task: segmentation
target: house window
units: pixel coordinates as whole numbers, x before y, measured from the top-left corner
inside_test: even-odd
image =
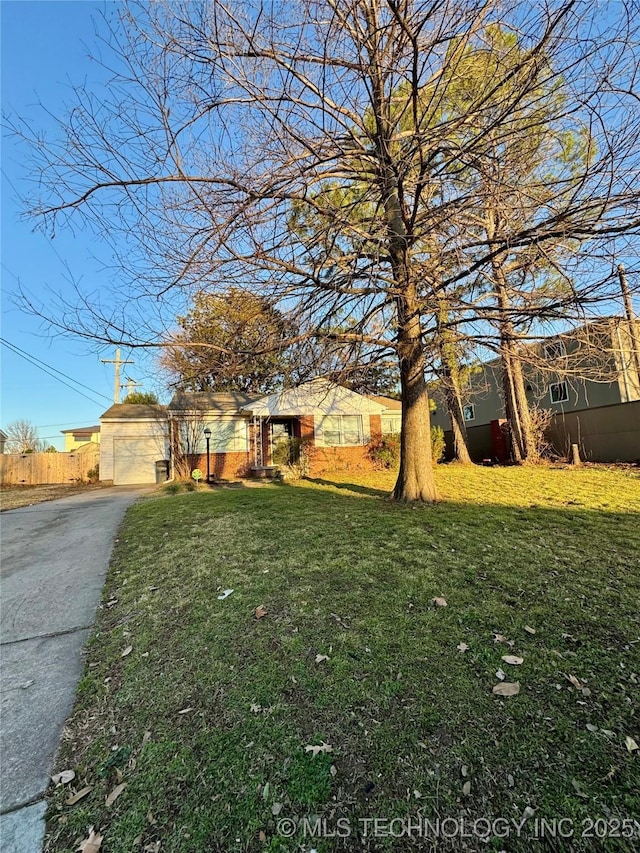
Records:
[[[401,425],[402,419],[400,414],[386,415],[381,415],[381,431],[383,435],[392,434],[399,434],[401,431]]]
[[[321,422],[322,438],[324,446],[341,446],[362,445],[365,443],[363,434],[362,417],[359,415],[335,415],[333,416],[325,416]]]
[[[544,345],[544,356],[546,360],[551,361],[556,360],[566,355],[566,349],[563,341],[559,340]]]
[[[242,452],[247,452],[247,425],[245,421],[215,421],[208,424],[209,429],[211,430],[210,449],[211,453]],[[206,443],[203,439],[199,446],[199,452],[206,452]]]
[[[463,414],[465,422],[475,420],[475,408],[474,404],[468,404],[463,406]]]
[[[562,382],[550,385],[550,398],[552,403],[559,403],[567,401],[569,400],[568,386],[566,382]]]

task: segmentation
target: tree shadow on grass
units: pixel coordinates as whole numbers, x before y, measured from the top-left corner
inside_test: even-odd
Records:
[[[320,478],[305,477],[305,481],[318,485],[325,486],[330,486],[336,489],[342,490],[359,494],[363,494],[378,497],[389,497],[391,492],[386,490],[365,486],[361,484],[350,483],[331,480]]]

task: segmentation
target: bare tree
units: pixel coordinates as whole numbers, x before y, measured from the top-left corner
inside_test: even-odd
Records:
[[[5,446],[6,452],[20,454],[40,452],[44,450],[44,444],[38,437],[37,429],[28,419],[17,419],[8,425],[6,429],[7,440]]]
[[[637,167],[639,135],[635,86],[638,12],[635,0],[611,7],[604,22],[595,3],[481,0],[303,0],[285,2],[211,2],[130,3],[108,37],[116,62],[110,102],[97,104],[89,91],[77,90],[75,109],[61,120],[61,138],[44,143],[34,134],[34,152],[43,195],[33,209],[48,230],[82,216],[114,241],[122,271],[129,271],[127,297],[170,301],[176,292],[249,286],[295,314],[299,325],[313,336],[340,316],[339,340],[394,352],[399,366],[403,408],[400,473],[393,494],[398,500],[436,500],[430,452],[425,343],[441,321],[441,295],[455,286],[457,302],[450,321],[470,337],[496,339],[488,329],[523,316],[565,317],[608,298],[610,291],[591,278],[543,305],[501,305],[499,299],[485,300],[487,275],[506,253],[542,252],[562,239],[592,258],[620,234],[635,235],[639,227]],[[594,143],[580,178],[567,187],[565,175],[556,175],[557,191],[530,216],[484,234],[465,213],[478,209],[474,188],[457,179],[497,142],[503,153],[522,131],[521,110],[549,91],[562,94],[544,114],[531,110],[527,131],[575,122],[588,126]],[[128,318],[86,300],[78,314],[58,320],[96,339],[157,346],[159,332],[143,313]],[[469,71],[470,50],[492,51],[491,31],[497,24],[517,37],[508,62],[495,63],[463,110],[450,109],[447,95]],[[446,278],[423,276],[434,234],[445,255]],[[124,233],[130,242],[124,251],[118,241]]]

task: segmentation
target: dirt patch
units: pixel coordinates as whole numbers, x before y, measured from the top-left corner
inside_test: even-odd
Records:
[[[52,485],[22,486],[0,486],[0,511],[4,511],[19,508],[46,501],[54,500],[87,491],[103,488],[103,484],[56,484]]]

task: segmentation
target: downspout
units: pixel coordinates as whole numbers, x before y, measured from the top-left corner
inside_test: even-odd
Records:
[[[175,455],[173,451],[173,417],[171,412],[168,417],[169,437],[169,449],[170,471],[170,476],[166,482],[173,482],[175,479],[175,464],[174,459]]]

